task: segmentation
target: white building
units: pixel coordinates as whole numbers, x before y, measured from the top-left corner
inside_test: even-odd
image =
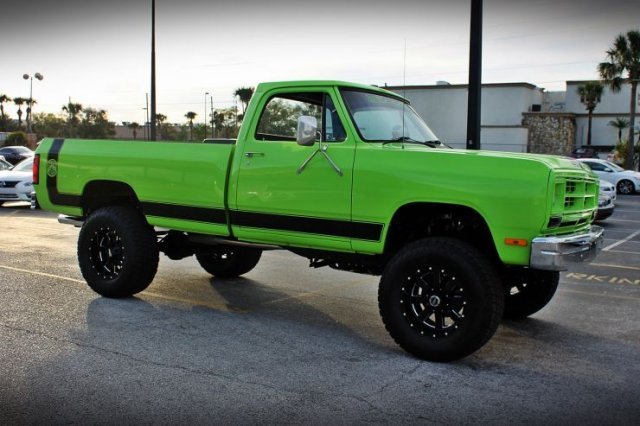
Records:
[[[526,152],[531,140],[528,127],[522,125],[525,113],[560,114],[566,119],[571,117],[575,123],[575,136],[574,147],[586,145],[587,138],[588,114],[577,93],[578,87],[587,81],[567,81],[567,91],[551,92],[527,83],[482,84],[481,149],[517,152]],[[442,141],[455,148],[466,148],[466,125],[468,86],[464,85],[436,84],[438,85],[384,87],[409,99],[414,109],[421,115]],[[630,89],[629,85],[624,85],[620,93],[612,93],[609,89],[605,89],[601,101],[594,110],[592,128],[592,146],[601,146],[603,151],[609,151],[617,142],[617,130],[607,124],[618,117],[628,118],[629,114]],[[565,149],[557,153],[568,154]],[[636,120],[640,125],[640,114]],[[626,130],[622,138],[626,138]]]
[[[620,92],[616,93],[612,92],[606,87],[600,100],[593,112],[592,125],[592,146],[612,147],[617,143],[618,129],[608,125],[610,121],[615,120],[617,117],[629,119],[631,89],[629,84],[623,84]],[[567,89],[565,93],[565,112],[572,113],[576,115],[576,146],[582,146],[587,144],[588,126],[588,114],[584,106],[580,101],[580,97],[577,92],[579,86],[583,85],[588,81],[567,81],[566,85]],[[628,136],[628,128],[623,131],[622,137],[626,140]],[[639,120],[640,116],[636,115],[636,125],[640,124]],[[637,110],[640,110],[637,105]]]
[[[543,90],[531,84],[525,83],[503,83],[499,84],[483,84],[481,103],[481,137],[482,149],[515,152],[527,152],[528,133],[527,128],[522,125],[523,112],[542,111]],[[439,138],[445,143],[455,148],[466,148],[466,126],[468,85],[460,85],[440,84],[438,85],[395,87],[384,87],[409,99],[413,107],[425,120]]]

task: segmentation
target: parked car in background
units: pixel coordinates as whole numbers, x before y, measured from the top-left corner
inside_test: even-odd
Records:
[[[605,219],[612,215],[614,211],[615,205],[612,198],[609,195],[601,193],[599,196],[598,207],[595,220],[600,221]]]
[[[0,156],[0,171],[7,170],[13,167],[13,165],[5,160],[4,158]]]
[[[615,185],[607,181],[600,179],[599,183],[600,193],[601,194],[605,194],[611,197],[611,198],[614,202],[617,198],[617,193]]]
[[[31,193],[33,189],[32,181],[33,177],[32,169],[33,165],[33,157],[19,163],[10,170],[0,171],[0,205],[8,201],[31,201]]]
[[[576,161],[583,163],[590,167],[592,171],[602,179],[615,185],[618,193],[623,194],[632,194],[636,192],[640,192],[640,173],[630,170],[626,170],[619,166],[606,160],[592,159],[577,159]]]
[[[6,161],[14,165],[16,165],[20,162],[28,158],[32,158],[34,156],[34,152],[28,148],[23,146],[8,146],[0,148],[0,155],[3,156]]]
[[[596,151],[592,148],[581,147],[573,150],[570,156],[573,158],[599,158]]]

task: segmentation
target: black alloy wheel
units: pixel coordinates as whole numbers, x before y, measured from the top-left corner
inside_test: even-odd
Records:
[[[443,237],[432,237],[413,242],[398,252],[388,263],[381,278],[378,297],[380,312],[385,327],[397,344],[410,353],[420,358],[432,361],[451,361],[469,355],[484,345],[495,332],[501,321],[504,307],[504,297],[502,283],[494,267],[479,250],[465,242],[456,239]]]
[[[619,181],[617,185],[617,192],[620,194],[629,195],[635,193],[635,187],[633,183],[629,180],[624,179],[624,180]]]
[[[120,273],[124,265],[125,249],[122,238],[118,234],[110,225],[96,230],[91,237],[89,250],[91,266],[96,273],[104,280],[114,280]]]

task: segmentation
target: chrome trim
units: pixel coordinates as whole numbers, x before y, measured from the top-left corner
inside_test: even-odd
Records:
[[[83,223],[83,218],[64,215],[63,216],[62,214],[58,216],[58,222],[62,224],[72,225],[76,227],[82,227]]]
[[[601,251],[604,239],[603,235],[604,231],[602,227],[592,225],[590,232],[565,236],[543,237],[534,238],[532,242],[532,246],[530,262],[530,267],[535,269],[552,270],[560,271],[565,270],[572,264],[592,261],[597,255]]]

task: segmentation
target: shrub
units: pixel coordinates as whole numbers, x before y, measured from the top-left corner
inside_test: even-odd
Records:
[[[4,142],[4,146],[27,146],[28,143],[27,134],[21,131],[17,131],[19,132],[14,132],[9,134]]]

